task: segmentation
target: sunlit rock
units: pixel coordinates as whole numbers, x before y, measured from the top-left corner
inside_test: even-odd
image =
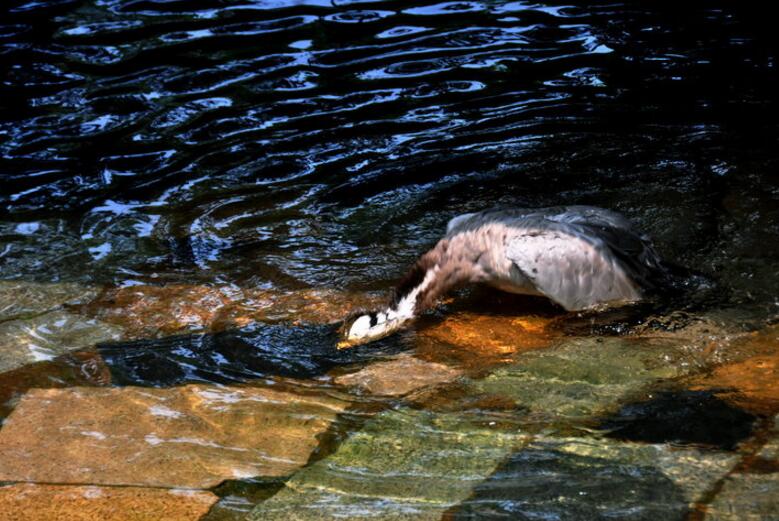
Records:
[[[334,379],[337,384],[357,388],[363,392],[375,395],[396,396],[405,395],[416,390],[453,381],[462,374],[461,370],[443,364],[424,361],[409,354],[402,354],[390,360],[371,364],[355,372],[339,376]]]
[[[684,374],[685,366],[668,362],[676,356],[676,345],[664,342],[618,337],[573,338],[561,340],[554,348],[522,354],[513,364],[501,367],[486,377],[473,383],[474,391],[512,398],[517,405],[541,415],[585,418],[606,410],[628,394],[642,389],[654,382]]]
[[[532,315],[508,316],[481,314],[470,312],[459,312],[448,316],[441,322],[427,327],[421,326],[417,330],[419,356],[433,360],[444,360],[451,359],[466,363],[483,365],[491,361],[505,359],[516,353],[536,349],[547,347],[558,334],[547,330],[546,326],[551,322],[550,318]]]
[[[109,385],[111,381],[111,375],[101,356],[93,350],[86,350],[66,354],[54,359],[26,365],[10,371],[0,373],[0,420],[11,413],[18,400],[31,388],[58,388],[78,385],[99,386]]]
[[[238,479],[256,476],[283,476],[304,465],[318,444],[317,436],[326,430],[347,404],[335,398],[308,396],[264,388],[192,385],[167,389],[139,388],[102,388],[34,389],[25,395],[0,430],[0,481],[33,481],[51,483],[209,488],[226,479]]]
[[[446,510],[467,498],[475,485],[490,474],[501,461],[529,440],[522,432],[504,432],[473,424],[455,414],[439,414],[405,409],[381,413],[340,445],[335,453],[295,474],[278,493],[258,506],[249,517],[252,521],[323,519],[439,519]]]
[[[60,308],[64,305],[73,305],[86,303],[95,297],[98,292],[96,288],[85,286],[75,283],[38,283],[22,280],[14,281],[2,280],[0,284],[0,321],[16,318],[25,318]]]
[[[106,324],[96,319],[59,310],[23,319],[10,320],[0,323],[0,372],[4,372],[30,363],[49,360],[69,351],[91,347],[98,343],[120,338],[122,332],[118,327]]]
[[[716,367],[711,373],[694,381],[693,389],[717,389],[719,396],[744,408],[761,413],[772,413],[779,412],[779,351],[773,356],[758,356],[739,362]]]
[[[377,301],[377,297],[361,294],[352,294],[329,290],[302,290],[284,293],[224,286],[170,284],[163,286],[131,286],[108,291],[85,308],[86,312],[125,329],[129,338],[142,338],[196,331],[218,331],[231,327],[241,327],[256,321],[280,321],[322,323],[329,323],[341,320],[357,309],[372,307]]]
[[[51,521],[56,520],[81,521],[144,521],[151,520],[182,521],[195,521],[205,515],[218,498],[213,493],[205,491],[125,487],[77,486],[65,486],[30,484],[14,484],[0,487],[0,518],[9,521]]]
[[[732,343],[730,357],[736,361],[717,366],[704,376],[695,379],[692,383],[692,389],[715,389],[721,397],[746,409],[763,414],[773,414],[779,411],[779,327],[773,326],[762,331],[750,334]]]

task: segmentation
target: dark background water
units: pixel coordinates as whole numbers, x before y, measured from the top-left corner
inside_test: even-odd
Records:
[[[666,258],[718,276],[732,290],[723,306],[756,311],[762,318],[775,314],[779,241],[777,158],[777,43],[773,21],[761,8],[728,2],[534,4],[524,2],[280,1],[35,1],[6,1],[0,9],[0,276],[5,279],[68,280],[113,284],[194,280],[281,289],[308,287],[383,289],[441,233],[445,220],[458,213],[498,205],[598,204],[623,211],[652,235]]]

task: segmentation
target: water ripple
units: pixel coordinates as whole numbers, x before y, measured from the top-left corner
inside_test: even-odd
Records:
[[[661,155],[690,156],[677,145],[695,143],[700,150],[687,163],[738,164],[727,152],[730,143],[751,142],[758,150],[773,134],[775,52],[758,20],[735,7],[695,8],[674,15],[637,6],[504,2],[452,2],[280,0],[221,2],[214,0],[99,0],[88,8],[77,3],[15,2],[0,26],[0,60],[6,72],[0,92],[7,101],[0,109],[0,167],[5,175],[0,206],[13,222],[37,222],[42,211],[47,223],[35,235],[62,242],[67,254],[82,257],[95,278],[121,284],[127,272],[136,280],[200,276],[296,285],[388,284],[454,212],[501,203],[542,205],[570,201],[596,202],[644,212],[627,191],[615,191],[613,183],[624,170],[655,171]],[[15,234],[0,245],[17,268],[29,260],[27,246],[16,244]],[[54,273],[37,263],[22,270],[45,278],[77,276],[72,273]],[[716,74],[725,63],[738,72],[726,79]],[[696,176],[685,185],[703,186]]]

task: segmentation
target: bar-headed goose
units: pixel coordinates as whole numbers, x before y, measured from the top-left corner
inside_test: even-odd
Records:
[[[455,287],[470,283],[486,283],[507,292],[545,296],[571,312],[608,304],[634,302],[640,300],[665,277],[666,270],[648,238],[633,228],[628,219],[616,212],[589,206],[566,206],[535,209],[496,209],[461,215],[449,221],[445,236],[429,251],[422,255],[396,288],[391,301],[385,309],[360,315],[344,323],[340,347],[362,344],[385,336],[397,330],[435,303],[436,299]]]

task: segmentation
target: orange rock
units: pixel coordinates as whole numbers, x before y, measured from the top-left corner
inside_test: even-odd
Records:
[[[224,480],[257,476],[285,476],[304,465],[318,445],[317,436],[326,430],[348,403],[329,397],[311,396],[265,388],[190,385],[176,388],[102,388],[34,389],[23,397],[0,431],[0,481],[23,481],[70,484],[125,485],[160,487],[209,488]]]
[[[357,309],[374,307],[380,302],[377,296],[344,293],[332,290],[303,290],[285,293],[254,289],[243,289],[232,286],[215,286],[172,284],[163,286],[133,286],[109,290],[83,308],[87,313],[97,316],[106,322],[122,326],[129,338],[141,338],[195,331],[217,331],[232,327],[241,327],[255,321],[283,321],[321,323],[331,323],[342,319]]]
[[[731,342],[717,347],[715,360],[726,360],[705,375],[694,379],[691,387],[696,390],[705,389],[723,389],[719,396],[732,402],[739,406],[760,414],[774,414],[779,412],[779,325],[773,325],[756,332],[736,336]]]
[[[508,316],[482,315],[470,312],[462,312],[448,316],[443,322],[418,330],[419,346],[418,351],[421,357],[434,360],[444,360],[452,358],[466,362],[486,362],[485,358],[501,359],[518,352],[547,347],[559,333],[547,330],[546,326],[553,319],[539,316]]]
[[[219,498],[209,491],[177,490],[125,487],[63,486],[28,484],[16,484],[0,487],[0,518],[4,521],[52,521],[57,520],[80,521],[146,521],[151,520],[180,521],[199,520]]]
[[[81,351],[69,353],[51,361],[46,361],[29,364],[11,371],[0,373],[0,418],[7,416],[13,410],[16,401],[31,388],[57,388],[80,385],[108,386],[111,381],[110,371],[99,354],[93,351]]]
[[[774,414],[779,412],[779,346],[777,346],[777,352],[771,356],[757,356],[735,363],[723,365],[716,368],[709,374],[694,381],[693,386],[694,390],[715,388],[724,390],[718,395],[722,398],[732,402],[741,407],[761,414]]]

